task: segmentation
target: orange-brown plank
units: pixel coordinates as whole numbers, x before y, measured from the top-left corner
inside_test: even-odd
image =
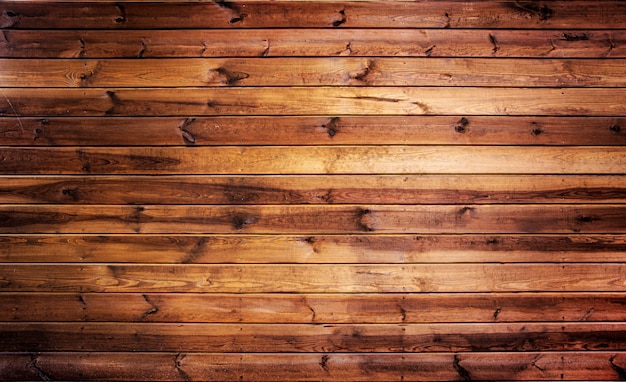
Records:
[[[72,30],[5,30],[0,31],[0,57],[15,58],[104,58],[108,57],[129,58],[174,57],[273,57],[296,56],[361,56],[434,57],[519,57],[626,58],[626,30],[517,30],[391,29],[289,29],[221,30],[129,30],[125,31],[93,30],[82,31]]]
[[[388,323],[525,322],[626,321],[626,293],[467,293],[339,295],[319,294],[294,295],[290,294],[195,294],[147,293],[143,294],[119,293],[11,293],[5,292],[0,295],[0,321],[121,322],[257,323],[316,323]],[[111,309],[115,305],[123,309]]]
[[[133,118],[119,117],[49,117],[43,118],[21,117],[0,117],[0,139],[5,146],[72,146],[152,145],[156,146],[187,145],[350,145],[376,144],[380,145],[427,144],[485,145],[626,145],[626,117],[592,117],[456,116],[406,116],[278,117],[219,116],[211,117],[191,117],[137,117]]]
[[[299,2],[277,1],[210,2],[182,4],[175,1],[157,2],[99,2],[62,3],[7,1],[0,3],[0,27],[4,28],[119,29],[226,28],[312,27],[379,28],[581,28],[581,14],[586,28],[623,28],[624,3],[617,1],[544,1],[540,3],[509,1],[464,3],[462,7],[455,1],[431,1],[414,2],[386,2],[383,7],[377,2],[345,2],[335,1]]]
[[[362,233],[601,233],[626,233],[626,204],[580,205],[555,204],[543,205],[512,205],[356,205],[338,205],[286,206],[282,205],[252,206],[163,206],[159,205],[135,206],[33,205],[0,205],[0,233],[204,233],[268,233],[331,234]]]
[[[626,87],[626,60],[620,59],[603,60],[558,59],[520,59],[460,58],[456,59],[434,58],[342,58],[259,58],[237,59],[146,59],[94,60],[72,59],[52,60],[0,59],[0,84],[5,87],[192,87],[259,86],[480,86],[511,87]]]
[[[540,291],[555,292],[626,292],[626,266],[622,263],[564,264],[443,264],[363,265],[148,265],[120,264],[99,265],[85,264],[39,264],[5,263],[0,269],[0,292],[110,292],[143,293],[155,292],[170,293],[349,293],[512,292]]]
[[[139,381],[151,380],[168,381],[297,381],[398,381],[421,380],[436,381],[473,380],[618,380],[623,377],[626,366],[626,355],[622,352],[531,352],[420,353],[355,353],[351,354],[333,353],[312,354],[308,353],[283,353],[279,355],[266,353],[159,353],[123,352],[119,353],[85,352],[3,353],[0,357],[0,369],[8,379],[14,380]]]
[[[477,146],[389,146],[275,147],[140,147],[30,148],[0,147],[0,175],[51,175],[66,174],[99,175],[103,174],[152,175],[194,174],[198,175],[217,174],[265,174],[467,174],[626,174],[626,146],[569,147]]]
[[[243,264],[298,263],[469,263],[596,262],[622,262],[626,253],[626,235],[387,235],[318,235],[308,236],[262,235],[59,235],[0,235],[0,262],[19,263],[146,263],[199,264],[239,263]]]
[[[62,204],[469,204],[550,203],[626,203],[626,176],[518,175],[381,175],[309,176],[297,175],[293,176],[164,176],[156,177],[136,176],[62,177],[0,177],[0,203],[29,204],[45,203]]]
[[[489,88],[455,87],[293,87],[276,89],[271,87],[253,88],[230,88],[119,88],[109,89],[91,88],[87,89],[71,88],[8,88],[3,90],[0,99],[0,115],[17,117],[28,116],[146,116],[253,115],[332,115],[345,113],[355,115],[545,115],[568,116],[613,116],[626,114],[626,88]]]
[[[314,325],[306,324],[185,324],[129,323],[122,325],[118,323],[0,323],[0,350],[13,352],[68,351],[127,351],[196,352],[426,352],[513,351],[624,351],[626,347],[626,325],[622,323],[498,323],[476,324],[345,324]]]

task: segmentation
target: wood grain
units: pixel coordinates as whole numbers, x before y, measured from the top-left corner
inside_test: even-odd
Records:
[[[126,235],[22,235],[0,235],[0,262],[20,263],[140,263],[203,264],[237,263],[241,264],[304,263],[308,264],[445,263],[524,263],[621,262],[626,252],[626,235],[468,235],[369,235],[365,234],[292,236],[288,235]]]
[[[545,322],[585,322],[624,321],[626,314],[626,295],[622,293],[432,293],[406,294],[356,294],[348,295],[314,294],[299,295],[283,294],[242,294],[98,293],[11,293],[5,292],[0,295],[0,303],[6,308],[0,311],[0,320],[18,322],[38,321],[43,322],[65,321],[88,322],[119,322],[174,323],[245,323],[286,324],[309,323],[313,324],[388,323],[406,324],[415,323],[446,323]],[[111,309],[111,306],[124,306],[124,309]]]
[[[162,176],[156,177],[140,176],[117,176],[79,177],[75,176],[25,177],[0,177],[0,203],[13,204],[148,204],[397,204],[497,204],[524,203],[626,203],[626,177],[615,175],[602,176],[540,175],[498,175],[376,175],[312,176],[300,175],[288,176]]]
[[[528,2],[503,1],[471,4],[461,7],[455,1],[386,2],[383,8],[375,2],[353,2],[327,1],[305,2],[242,1],[226,5],[214,2],[182,4],[176,1],[145,2],[135,1],[109,2],[79,2],[70,1],[65,4],[38,2],[6,1],[0,4],[0,28],[49,29],[147,29],[198,28],[256,28],[289,27],[326,28],[541,28],[581,28],[580,15],[585,15],[585,28],[620,29],[623,21],[620,17],[626,10],[620,1],[545,1],[540,4]]]
[[[621,175],[626,174],[626,147],[619,146],[593,147],[451,146],[374,146],[294,147],[273,146],[269,147],[171,147],[55,148],[12,148],[0,147],[0,174],[5,175],[114,175],[213,175],[330,174],[536,174],[610,174]]]
[[[372,57],[390,56],[397,57],[478,57],[545,58],[556,57],[579,58],[626,58],[626,31],[619,29],[615,30],[575,29],[564,30],[430,29],[352,29],[253,29],[247,30],[209,29],[195,30],[191,33],[184,29],[162,30],[127,30],[123,31],[107,30],[3,30],[0,40],[0,57],[9,58],[143,58],[166,57],[176,58],[191,57],[263,57],[312,56],[329,57],[343,56]]]
[[[430,352],[551,351],[623,351],[626,346],[624,323],[521,323],[457,324],[384,324],[370,325],[348,324],[319,325],[297,324],[288,325],[256,324],[146,324],[136,323],[121,325],[114,323],[0,323],[1,342],[0,347],[2,351],[26,351],[30,352],[51,351],[117,351],[128,352],[140,347],[146,351],[169,352],[218,352],[222,353],[243,352],[337,352],[341,353],[350,352]],[[39,340],[43,332],[47,340],[44,344]]]
[[[286,116],[260,117],[243,116],[183,117],[80,117],[47,117],[43,118],[23,117],[0,117],[0,137],[4,146],[141,146],[145,145],[160,146],[185,145],[189,146],[220,145],[364,145],[423,145],[573,145],[626,146],[626,118],[619,117],[477,116],[422,116],[355,116],[303,117]]]
[[[0,233],[157,233],[161,234],[190,233],[248,233],[271,234],[284,233],[309,234],[390,233],[610,233],[626,233],[626,206],[622,204],[583,205],[551,204],[547,205],[466,205],[462,206],[440,205],[368,205],[256,206],[92,206],[70,205],[0,205]]]
[[[0,59],[0,82],[5,87],[191,87],[266,86],[448,86],[537,87],[624,87],[626,83],[626,60],[620,59],[561,59],[544,59],[438,58],[337,58],[270,58],[226,59],[105,59],[101,60],[67,59],[36,61],[28,59]]]
[[[4,292],[139,293],[352,293],[416,293],[519,292],[626,292],[626,266],[622,263],[561,264],[467,264],[341,265],[198,265],[147,265],[117,264],[100,265],[84,264],[25,264],[11,263],[0,268],[0,289]]]

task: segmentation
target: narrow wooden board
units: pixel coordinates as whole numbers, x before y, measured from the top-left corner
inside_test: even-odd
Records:
[[[196,87],[262,86],[460,86],[523,87],[626,87],[626,59],[532,59],[450,58],[352,58],[348,57],[320,58],[302,58],[197,59],[105,59],[101,60],[69,59],[47,60],[13,59],[0,59],[0,83],[5,87]]]
[[[354,29],[268,29],[234,30],[222,29],[189,31],[181,29],[165,30],[2,30],[0,37],[0,57],[13,58],[79,58],[228,57],[345,56],[371,57],[382,56],[407,57],[513,57],[626,58],[626,30],[534,30],[460,29]]]
[[[626,204],[580,205],[551,204],[547,205],[467,205],[463,206],[447,205],[377,205],[247,206],[161,206],[157,205],[139,206],[29,205],[0,205],[0,233],[155,233],[162,234],[195,233],[321,234],[376,233],[555,233],[591,233],[606,234],[626,232]]]
[[[462,380],[620,380],[626,367],[626,355],[622,352],[522,352],[424,353],[361,353],[345,354],[339,353],[301,354],[235,353],[231,354],[175,352],[171,353],[135,352],[107,353],[103,352],[5,353],[0,356],[0,368],[9,380],[26,380],[135,381],[153,380],[168,381],[263,381],[289,380],[310,381],[387,381],[410,380],[445,381]]]
[[[175,204],[359,204],[500,204],[523,203],[626,203],[626,176],[612,175],[607,176],[535,175],[371,175],[317,176],[183,176],[150,177],[144,176],[114,176],[82,177],[73,176],[27,177],[0,177],[0,204]]]
[[[121,175],[172,175],[176,174],[197,175],[207,175],[338,174],[576,174],[602,174],[621,175],[626,174],[626,146],[584,147],[463,146],[374,146],[292,147],[181,147],[43,148],[18,148],[0,147],[0,175],[7,175]]]
[[[622,235],[374,235],[323,235],[301,236],[277,235],[84,235],[29,235],[0,235],[0,263],[126,263],[205,264],[236,263],[240,264],[303,263],[307,264],[448,263],[540,263],[622,262],[626,253],[626,236]]]
[[[32,264],[6,263],[0,269],[0,291],[5,292],[27,292],[118,293],[368,293],[412,293],[529,292],[626,292],[626,267],[623,263],[577,264],[414,264],[394,265],[153,265],[110,264],[106,265],[76,264]]]
[[[350,116],[306,117],[280,116],[262,117],[239,116],[235,117],[221,116],[157,117],[47,117],[43,118],[21,117],[0,117],[0,138],[4,146],[146,146],[263,145],[365,145],[374,143],[378,145],[569,145],[626,146],[626,117],[617,117],[473,116]]]
[[[622,16],[626,9],[620,1],[545,1],[541,3],[506,1],[468,3],[461,7],[454,1],[431,1],[414,2],[387,2],[383,8],[376,2],[344,2],[338,1],[294,2],[286,1],[200,2],[183,4],[177,1],[145,2],[141,1],[95,2],[70,2],[63,4],[38,1],[7,1],[0,3],[0,28],[46,29],[150,29],[203,28],[273,28],[277,27],[336,28],[550,28],[581,28],[581,15],[585,15],[584,24],[586,28],[620,29],[623,25]]]
[[[562,351],[623,351],[626,347],[626,329],[624,323],[508,323],[468,324],[382,324],[370,325],[250,324],[145,324],[137,323],[121,325],[117,323],[0,323],[0,350],[12,352],[71,351],[133,351],[139,348],[145,351],[170,352],[220,352],[224,353],[241,352],[341,352],[437,352]],[[40,341],[43,332],[47,341]]]
[[[113,322],[252,323],[278,324],[309,323],[313,324],[352,323],[457,323],[487,322],[583,322],[624,321],[626,317],[626,293],[464,293],[454,294],[446,293],[343,295],[315,294],[298,295],[286,294],[242,294],[98,293],[13,293],[5,292],[0,295],[0,304],[5,308],[0,311],[0,321],[20,322],[36,321],[47,322]],[[110,309],[114,305],[124,309]]]

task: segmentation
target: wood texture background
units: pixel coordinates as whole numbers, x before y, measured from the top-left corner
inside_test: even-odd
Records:
[[[626,3],[619,1],[393,1],[95,2],[0,1],[0,380],[161,381],[327,380],[333,381],[626,380]]]

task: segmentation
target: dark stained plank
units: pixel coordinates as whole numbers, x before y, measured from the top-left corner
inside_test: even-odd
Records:
[[[121,325],[117,323],[0,323],[0,350],[12,352],[69,351],[134,351],[140,347],[143,351],[172,352],[321,352],[458,352],[479,351],[623,351],[626,347],[626,325],[622,323],[504,323],[472,324],[375,324],[335,324],[321,325],[299,324],[180,324],[137,323]],[[43,333],[47,341],[40,341]]]
[[[0,115],[17,117],[28,116],[155,116],[279,115],[336,115],[344,113],[355,115],[543,115],[570,116],[613,116],[626,114],[626,88],[489,88],[455,87],[295,87],[276,89],[271,87],[253,88],[231,88],[116,88],[112,89],[46,88],[35,89],[23,88],[8,88],[4,90],[0,99]]]
[[[225,116],[203,117],[92,117],[79,118],[67,117],[49,117],[43,118],[21,117],[0,117],[0,138],[4,146],[57,146],[70,145],[84,146],[187,145],[192,146],[221,145],[363,145],[374,143],[380,145],[419,144],[490,145],[626,145],[626,117],[582,117],[462,116],[385,116],[273,117]]]
[[[142,293],[381,293],[416,293],[523,292],[626,292],[626,265],[621,263],[563,264],[436,264],[364,265],[190,265],[78,264],[32,264],[6,263],[0,269],[0,291],[5,292]]]
[[[572,59],[545,59],[437,58],[365,58],[335,57],[329,58],[170,59],[88,59],[31,60],[27,59],[0,59],[0,83],[5,87],[208,87],[251,86],[480,86],[505,87],[626,87],[626,59],[594,59],[590,60]]]
[[[114,176],[82,177],[73,176],[55,177],[0,177],[0,203],[12,204],[195,204],[482,204],[539,203],[626,203],[626,177],[617,175],[599,176],[541,175],[347,175],[338,177],[333,175],[313,176],[300,175],[288,176],[188,176]]]
[[[28,205],[0,205],[0,233],[157,233],[161,234],[192,233],[326,234],[369,233],[587,233],[605,234],[626,232],[626,204],[580,205],[555,204],[543,205],[514,205],[356,205],[336,205],[286,206],[282,205],[252,206],[166,206],[158,205],[138,206]]]
[[[115,57],[119,58],[184,57],[275,57],[298,56],[356,56],[360,57],[381,56],[410,57],[517,57],[626,58],[626,31],[594,29],[576,30],[527,30],[417,29],[308,29],[196,30],[191,33],[187,30],[175,29],[171,30],[130,30],[126,31],[96,30],[3,30],[0,39],[0,57],[13,58],[100,58]]]
[[[17,263],[147,263],[202,264],[236,263],[243,264],[298,263],[326,264],[341,263],[482,263],[525,263],[622,262],[626,252],[626,236],[620,235],[439,235],[329,235],[299,236],[277,235],[51,235],[0,235],[0,262]]]
[[[382,8],[378,2],[349,2],[333,1],[315,2],[261,1],[182,3],[174,1],[164,2],[145,2],[141,1],[60,3],[7,1],[0,3],[0,28],[48,29],[147,29],[198,28],[266,28],[279,27],[334,28],[505,28],[581,28],[581,15],[585,15],[584,26],[588,28],[623,28],[624,4],[618,1],[554,1],[532,2],[506,1],[465,3],[462,7],[454,1],[386,2]]]
[[[389,146],[275,147],[141,147],[30,148],[0,147],[0,175],[105,175],[176,175],[233,175],[359,174],[559,174],[626,174],[626,146],[568,147],[480,146]]]
[[[626,317],[626,293],[462,293],[456,294],[444,293],[345,295],[313,294],[300,295],[284,294],[191,294],[149,293],[142,294],[126,293],[84,293],[80,294],[56,293],[4,293],[0,294],[0,304],[5,308],[0,311],[0,321],[85,322],[129,322],[248,323],[288,324],[299,323],[394,323],[517,322],[577,322],[624,321]],[[117,305],[124,309],[110,309]]]
[[[40,380],[121,381],[140,381],[149,380],[172,381],[255,381],[300,380],[349,381],[388,381],[411,380],[446,381],[473,379],[478,380],[619,380],[626,365],[626,355],[622,352],[553,352],[543,353],[532,351],[526,352],[420,353],[297,353],[283,353],[279,355],[266,353],[240,353],[224,354],[210,353],[82,352],[6,353],[0,355],[0,370],[4,371],[7,378],[14,380]]]

